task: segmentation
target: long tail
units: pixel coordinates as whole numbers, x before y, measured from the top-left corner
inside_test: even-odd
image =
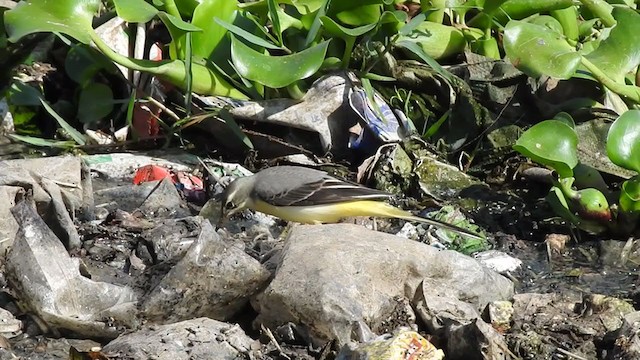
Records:
[[[427,224],[442,228],[459,234],[465,236],[482,240],[483,238],[479,235],[457,226],[433,219],[417,216],[407,211],[395,207],[389,204],[382,202],[376,202],[377,205],[371,207],[370,210],[375,211],[378,216],[393,217]]]

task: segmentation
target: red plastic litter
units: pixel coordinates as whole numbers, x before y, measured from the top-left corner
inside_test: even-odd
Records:
[[[136,185],[146,182],[152,181],[161,180],[165,178],[171,178],[175,184],[175,181],[170,170],[160,166],[154,165],[147,165],[138,169],[134,177],[133,182]]]

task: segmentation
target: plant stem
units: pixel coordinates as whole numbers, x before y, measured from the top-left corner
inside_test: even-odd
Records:
[[[345,44],[345,48],[343,56],[341,62],[342,62],[341,66],[343,69],[347,69],[352,53],[355,42],[355,37],[347,36],[344,38]]]
[[[305,93],[300,87],[301,83],[301,81],[297,81],[287,86],[286,88],[288,92],[291,97],[292,98],[296,100],[300,100],[304,97]]]
[[[164,7],[167,13],[180,19],[181,19],[181,16],[176,4],[174,0],[165,0],[164,3]]]
[[[171,60],[155,61],[129,58],[116,52],[107,45],[97,34],[93,29],[88,29],[89,34],[98,49],[114,62],[133,70],[143,71],[157,76],[183,89],[185,88],[186,71],[185,62],[178,60]],[[222,76],[203,65],[196,63],[192,63],[193,85],[193,92],[200,94],[228,96],[238,99],[247,99],[247,96],[229,84]]]
[[[607,27],[611,27],[615,25],[616,21],[612,15],[613,6],[603,0],[580,0],[581,3],[595,15],[600,18],[603,24]]]
[[[636,104],[640,104],[640,88],[636,86],[630,85],[620,84],[613,80],[609,77],[593,63],[583,56],[581,59],[581,63],[586,67],[597,80],[612,91],[636,103]]]

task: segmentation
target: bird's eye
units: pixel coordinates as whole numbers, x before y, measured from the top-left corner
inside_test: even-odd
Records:
[[[225,206],[225,207],[227,210],[231,210],[231,209],[235,208],[235,206],[233,202],[227,202]]]

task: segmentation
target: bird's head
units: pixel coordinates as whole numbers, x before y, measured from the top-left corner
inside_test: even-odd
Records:
[[[231,216],[249,207],[249,203],[251,200],[251,192],[253,189],[253,176],[245,177],[238,178],[229,184],[222,195],[221,207],[222,205],[220,222],[222,222]]]

